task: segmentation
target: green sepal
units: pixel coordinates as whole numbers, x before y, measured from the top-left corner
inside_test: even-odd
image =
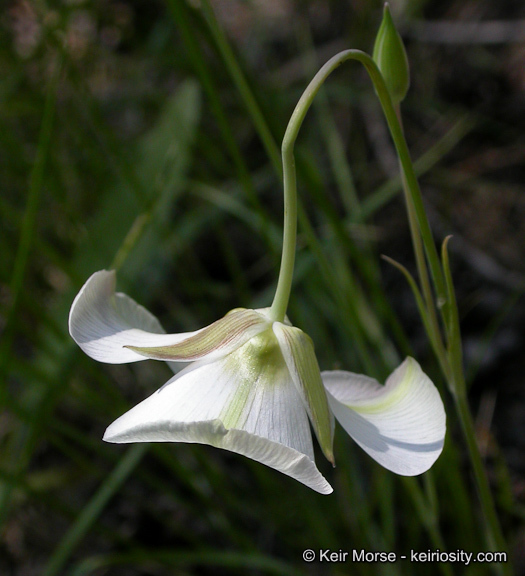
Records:
[[[320,446],[326,458],[334,465],[333,445],[334,429],[335,424],[332,412],[329,406],[325,388],[323,384],[312,340],[308,335],[298,328],[277,322],[272,326],[279,341],[284,358],[296,386],[302,398]]]
[[[270,325],[269,321],[261,314],[251,309],[235,309],[222,318],[186,339],[178,343],[171,345],[155,347],[145,347],[125,346],[136,352],[149,358],[170,361],[193,361],[215,353],[215,356],[222,356],[234,350],[265,329]]]

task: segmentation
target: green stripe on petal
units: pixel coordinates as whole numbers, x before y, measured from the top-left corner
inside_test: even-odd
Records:
[[[254,388],[262,386],[275,387],[279,381],[287,377],[286,367],[276,338],[272,330],[268,328],[248,341],[224,359],[231,372],[231,377],[236,379],[238,383],[237,391],[231,402],[224,408],[220,415],[221,420],[227,428],[237,428],[241,426],[246,414],[250,412],[250,403],[253,399]]]
[[[207,444],[241,454],[275,469],[324,494],[331,493],[332,489],[315,465],[311,434],[307,413],[280,352],[275,337],[270,329],[227,356],[212,362],[195,362],[173,378],[164,386],[112,423],[105,432],[104,441],[120,443],[141,442],[186,442]]]
[[[421,474],[430,468],[442,451],[446,429],[446,418],[439,392],[414,359],[409,357],[394,371],[383,386],[373,379],[365,376],[342,371],[322,372],[322,378],[328,392],[328,400],[336,418],[350,436],[373,458],[384,467],[400,475],[411,476]]]
[[[295,385],[301,396],[322,450],[327,459],[334,465],[333,445],[334,419],[327,398],[316,357],[312,341],[308,335],[298,328],[275,322],[272,327],[279,342],[280,348]]]
[[[152,347],[146,347],[126,346],[131,350],[146,357],[159,360],[178,361],[192,361],[206,357],[210,360],[216,359],[231,352],[261,332],[269,327],[270,323],[262,314],[250,309],[239,309],[230,313],[182,342],[171,345]]]

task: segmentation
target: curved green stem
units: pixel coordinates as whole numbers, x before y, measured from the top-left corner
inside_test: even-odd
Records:
[[[285,317],[291,290],[295,258],[297,229],[297,192],[295,162],[293,151],[293,142],[285,148],[286,134],[282,149],[283,167],[284,205],[284,224],[282,257],[277,288],[270,311],[270,317],[276,321],[282,322]]]
[[[355,52],[355,50],[349,50],[340,53],[333,57],[319,70],[302,95],[292,115],[283,139],[282,146],[283,179],[284,191],[284,230],[282,258],[277,288],[270,311],[270,316],[277,321],[282,321],[285,316],[291,290],[295,257],[297,222],[297,198],[294,147],[299,130],[316,94],[329,75]]]
[[[291,289],[295,254],[297,210],[295,163],[293,149],[300,128],[308,110],[317,92],[328,76],[346,60],[356,60],[364,65],[374,85],[386,118],[410,193],[434,283],[436,287],[437,301],[440,306],[446,303],[446,291],[439,259],[425,212],[418,184],[406,142],[387,88],[381,73],[372,58],[367,54],[359,50],[350,49],[335,55],[317,73],[301,97],[290,119],[282,144],[282,153],[284,188],[284,227],[283,250],[277,290],[270,311],[271,317],[281,322],[285,315]]]
[[[425,252],[414,204],[413,196],[408,186],[403,165],[401,167],[402,186],[405,197],[407,213],[419,279],[425,303],[421,315],[424,322],[428,327],[427,333],[436,356],[447,381],[451,382],[451,371],[446,350],[444,345],[441,331],[439,323],[427,266],[425,258]],[[395,107],[399,127],[403,132],[403,125],[399,103]],[[448,287],[445,278],[445,287]]]

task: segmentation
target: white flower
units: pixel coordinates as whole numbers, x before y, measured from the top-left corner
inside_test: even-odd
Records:
[[[431,466],[442,450],[445,431],[445,414],[438,392],[413,359],[407,359],[392,375],[384,386],[369,378],[341,371],[320,373],[311,340],[304,332],[288,323],[274,322],[268,317],[268,309],[236,309],[209,326],[195,332],[166,335],[157,318],[126,295],[115,292],[115,272],[101,271],[91,276],[73,302],[69,321],[70,333],[86,354],[99,361],[117,364],[152,359],[190,363],[157,391],[112,423],[106,430],[104,440],[118,443],[141,442],[186,442],[207,444],[244,455],[282,472],[323,494],[333,492],[331,487],[316,467],[309,420],[327,460],[334,462],[332,450],[334,423],[333,414],[359,445],[383,466],[403,475],[421,474]]]

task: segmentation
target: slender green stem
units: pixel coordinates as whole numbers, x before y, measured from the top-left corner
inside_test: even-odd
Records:
[[[486,474],[475,439],[471,415],[466,398],[466,392],[462,363],[461,340],[458,315],[445,241],[442,254],[444,269],[443,273],[427,219],[421,202],[421,196],[413,168],[397,114],[393,117],[390,113],[389,97],[384,99],[380,98],[400,160],[409,218],[411,225],[417,262],[424,295],[426,301],[428,316],[436,345],[437,355],[455,401],[457,411],[465,438],[488,531],[489,544],[503,551],[506,547],[505,542],[500,526]],[[434,306],[431,295],[431,290],[426,267],[420,249],[421,239],[423,239],[433,278],[448,337],[448,355],[444,348]],[[369,67],[363,62],[370,73],[379,95],[379,90]],[[415,229],[415,217],[417,217],[419,230]]]
[[[412,161],[399,119],[382,75],[377,66],[370,56],[360,51],[354,51],[352,58],[362,63],[365,67],[372,81],[381,104],[400,163],[405,184],[404,188],[408,206],[412,205],[419,225],[419,231],[424,246],[436,292],[438,305],[440,308],[446,305],[446,289],[438,253],[423,204],[422,197]]]
[[[334,56],[320,69],[303,94],[292,115],[283,140],[282,151],[284,182],[284,201],[285,205],[283,251],[278,284],[271,310],[271,316],[277,320],[284,318],[290,294],[293,272],[296,237],[296,181],[293,148],[300,128],[307,112],[317,92],[328,76],[346,60],[356,60],[364,65],[372,80],[385,115],[407,184],[407,190],[411,196],[425,250],[436,289],[438,305],[446,303],[446,290],[438,255],[424,208],[419,187],[406,142],[387,88],[381,73],[372,58],[362,51],[350,49],[342,52]]]
[[[424,321],[428,327],[428,334],[433,348],[442,370],[447,380],[450,381],[451,375],[448,359],[441,332],[427,266],[425,258],[424,248],[422,240],[412,194],[408,186],[404,168],[401,164],[402,183],[406,204],[409,224],[419,279],[425,303],[423,315],[424,315]],[[400,128],[403,130],[402,118],[399,103],[396,107],[396,112]]]
[[[451,371],[449,384],[462,429],[465,438],[478,492],[486,522],[487,529],[488,544],[494,549],[501,551],[506,550],[506,545],[498,518],[486,473],[476,440],[473,422],[467,399],[467,392],[463,368],[461,338],[458,313],[448,255],[447,245],[450,237],[447,237],[443,243],[442,252],[443,267],[450,306],[448,307],[447,328],[449,343],[448,355]],[[502,565],[503,572],[510,573],[510,564]]]
[[[283,175],[284,197],[284,216],[283,249],[278,284],[272,305],[270,311],[270,316],[276,321],[283,321],[286,314],[292,283],[295,258],[297,229],[297,188],[296,181],[295,160],[293,154],[293,142],[291,147],[285,149],[283,142]]]
[[[405,193],[408,218],[416,263],[423,296],[425,303],[424,312],[429,328],[429,336],[435,353],[440,363],[442,369],[445,375],[450,375],[446,351],[443,342],[435,305],[427,266],[424,254],[424,248],[418,226],[414,205],[406,184],[406,180],[403,176],[402,181]]]
[[[270,316],[277,321],[282,321],[285,315],[290,295],[292,282],[295,256],[297,221],[297,193],[294,150],[294,146],[299,130],[316,94],[329,75],[348,58],[353,51],[345,51],[333,57],[320,69],[302,95],[292,115],[283,139],[282,150],[284,197],[284,225],[283,248],[278,284],[273,302],[270,311]]]

